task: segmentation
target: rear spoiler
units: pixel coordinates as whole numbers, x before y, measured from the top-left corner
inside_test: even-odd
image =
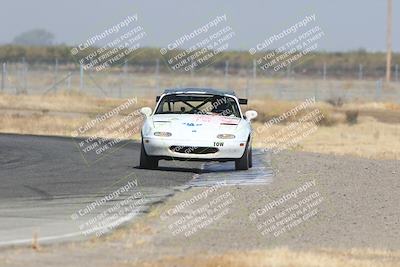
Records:
[[[248,103],[248,99],[239,98],[238,101],[239,99],[239,104],[242,105],[247,105]]]

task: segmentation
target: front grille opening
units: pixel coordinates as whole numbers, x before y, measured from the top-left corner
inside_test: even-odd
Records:
[[[173,152],[179,153],[190,154],[211,154],[215,153],[219,151],[219,149],[214,147],[200,147],[182,146],[170,146],[170,150]]]

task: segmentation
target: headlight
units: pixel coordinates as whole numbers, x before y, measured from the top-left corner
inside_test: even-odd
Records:
[[[154,132],[154,135],[157,136],[165,137],[169,137],[173,134],[172,133],[168,132]]]
[[[235,137],[235,135],[231,134],[219,134],[218,133],[217,138],[222,139],[234,139]]]

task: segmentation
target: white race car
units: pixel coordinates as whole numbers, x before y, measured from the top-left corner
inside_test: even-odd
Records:
[[[257,116],[257,111],[249,110],[243,115],[239,104],[247,104],[247,99],[238,99],[233,91],[227,92],[211,89],[187,88],[185,89],[167,89],[161,96],[157,97],[157,103],[154,112],[149,107],[145,107],[140,110],[146,117],[141,133],[142,138],[140,162],[140,168],[156,168],[160,159],[171,160],[225,161],[235,161],[235,170],[246,170],[252,166],[252,130],[250,121]]]

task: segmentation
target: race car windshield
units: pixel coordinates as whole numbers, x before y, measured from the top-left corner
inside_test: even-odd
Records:
[[[189,114],[212,115],[228,116],[232,117],[236,117],[240,118],[240,113],[239,108],[236,102],[233,98],[224,96],[206,95],[165,95],[162,99],[157,108],[155,114]]]

